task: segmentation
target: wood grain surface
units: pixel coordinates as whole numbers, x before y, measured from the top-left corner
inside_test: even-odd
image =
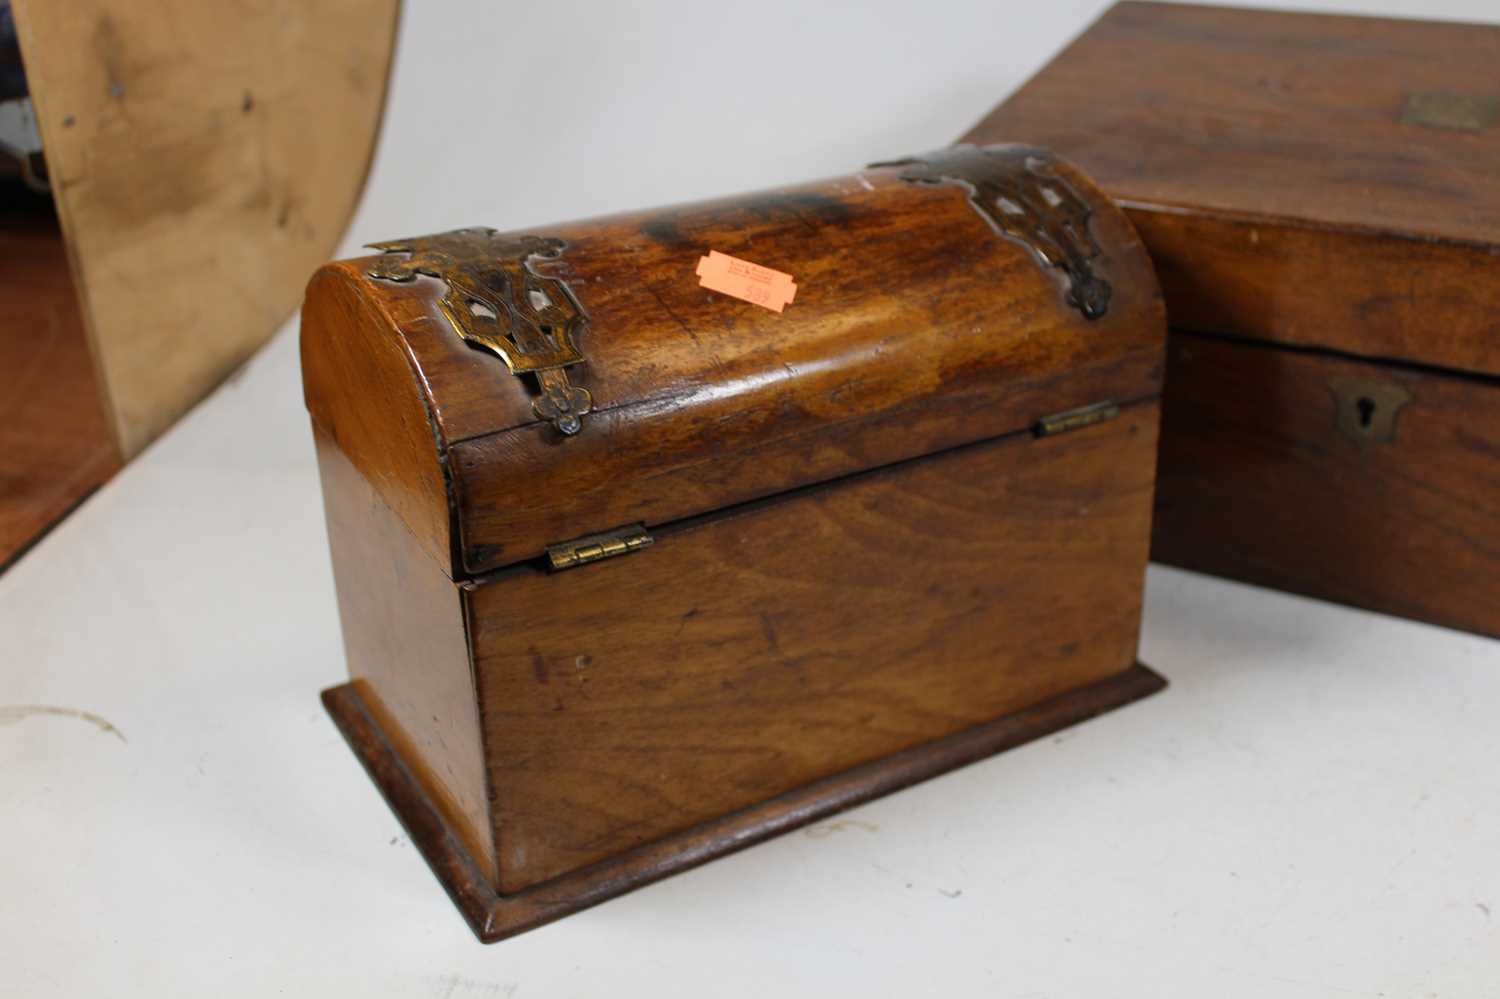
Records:
[[[1169,353],[1153,556],[1167,563],[1500,637],[1500,382],[1174,333]],[[1388,441],[1352,439],[1338,428],[1338,388],[1349,380],[1404,390],[1411,398],[1395,412],[1394,437]]]
[[[1500,241],[1500,179],[1493,167],[1500,150],[1500,120],[1473,132],[1403,122],[1411,95],[1444,94],[1500,99],[1500,26],[1341,16],[1163,3],[1124,2],[1115,5],[971,132],[966,141],[1038,142],[1069,158],[1116,198],[1152,205],[1198,208],[1483,244]]]
[[[965,137],[969,141],[1013,140],[1048,144],[1092,174],[1129,214],[1157,266],[1173,331],[1153,554],[1162,561],[1492,635],[1500,629],[1500,454],[1494,431],[1500,424],[1500,171],[1500,27],[1121,2]],[[1411,393],[1390,440],[1351,438],[1340,431],[1333,384],[1351,378]],[[1256,350],[1256,342],[1288,348],[1283,352]]]
[[[327,436],[413,535],[428,556],[453,574],[450,484],[445,457],[433,430],[431,412],[421,386],[422,372],[411,364],[404,343],[399,337],[379,334],[390,327],[378,301],[358,294],[353,286],[336,279],[326,267],[312,277],[302,315],[300,344],[304,397],[315,429]]]
[[[1132,406],[1114,421],[1040,441],[1026,434],[978,444],[663,531],[650,549],[555,576],[526,565],[466,590],[502,892],[522,889],[848,768],[998,717],[1127,669],[1134,662],[1151,515],[1157,412],[1155,402]]]
[[[652,883],[805,826],[871,800],[1074,725],[1162,690],[1165,680],[1139,663],[1130,669],[1007,716],[843,772],[520,893],[500,895],[410,769],[357,682],[325,690],[322,701],[356,755],[479,940],[492,944]]]
[[[48,200],[24,191],[16,181],[0,178],[0,570],[116,471],[121,460],[110,433],[91,361],[77,295],[71,279],[61,232]]]
[[[1018,198],[1069,205],[1051,258],[1017,221],[995,221],[1005,197],[887,167],[791,188],[530,231],[561,243],[560,257],[530,259],[533,274],[560,279],[588,321],[568,380],[591,393],[593,408],[570,437],[532,410],[538,386],[465,341],[440,306],[446,283],[371,257],[327,265],[311,281],[301,329],[306,401],[315,426],[353,685],[327,702],[403,818],[418,825],[435,868],[486,938],[514,931],[749,842],[797,814],[816,814],[1037,732],[1146,693],[1160,682],[1134,667],[1152,502],[1166,320],[1154,273],[1127,219],[1081,174],[1035,149],[997,154]],[[780,314],[698,286],[696,263],[712,249],[793,275],[798,295]],[[639,523],[656,541],[635,553],[555,574],[545,569],[548,544]],[[440,271],[471,251],[492,276],[500,255],[539,245],[504,235],[424,244],[422,266]],[[516,271],[468,288],[454,305],[520,322],[505,296],[527,278]],[[1108,401],[1113,418],[1051,435],[1038,428],[1046,417]],[[1082,301],[1053,259],[1112,288]],[[1009,719],[1058,698],[1066,705],[1011,726]],[[966,750],[931,748],[972,729]],[[502,915],[484,900],[525,896]],[[822,785],[867,766],[867,778]]]
[[[1500,238],[1500,118],[1470,130],[1423,124],[1409,113],[1412,99],[1437,94],[1500,108],[1500,27],[1130,2],[1117,5],[965,137],[965,142],[1016,141],[1040,143],[1073,160],[1124,206],[1157,261],[1172,325],[1500,375],[1500,285],[1492,279]]]
[[[312,355],[381,351],[395,332],[411,370],[381,379],[384,385],[411,378],[421,386],[451,497],[418,513],[390,499],[435,558],[459,548],[454,577],[473,576],[539,554],[547,544],[635,521],[665,522],[877,465],[1016,430],[1045,415],[1107,399],[1130,401],[1156,396],[1161,379],[1162,303],[1147,259],[1127,221],[1085,178],[1060,163],[1058,170],[1093,206],[1092,233],[1102,249],[1098,266],[1116,288],[1107,316],[1090,322],[1066,302],[1056,273],[1020,244],[997,235],[959,187],[908,184],[894,168],[743,197],[532,230],[567,242],[560,261],[536,263],[537,272],[563,277],[590,319],[579,343],[588,360],[569,375],[592,394],[595,407],[576,436],[565,439],[531,413],[532,388],[495,357],[465,345],[438,310],[442,282],[426,277],[403,284],[369,278],[370,258],[330,265],[313,281],[303,332],[305,364],[338,373]],[[713,248],[794,275],[798,297],[781,315],[698,287],[696,263]],[[410,453],[384,446],[350,450],[350,457],[373,483],[412,483],[428,474],[398,470],[435,465],[431,448],[414,438]],[[308,404],[336,440],[357,436],[339,423],[351,408],[321,404],[310,386]],[[343,313],[315,301],[323,294],[369,304]]]
[[[423,791],[488,879],[496,875],[476,701],[472,679],[462,597],[440,564],[423,551],[401,521],[325,433],[313,425],[346,657],[351,678],[362,688],[365,705],[379,717],[382,731],[397,746]]]
[[[243,362],[291,314],[310,272],[334,251],[360,194],[380,119],[396,24],[397,0],[346,0],[308,5],[285,0],[233,8],[181,0],[135,3],[124,0],[15,0],[14,13],[29,83],[114,435],[128,459]]]
[[[1163,213],[1131,210],[1132,219],[1149,246],[1168,300],[1174,328],[1225,333],[1303,347],[1318,347],[1375,359],[1399,359],[1468,372],[1500,373],[1500,281],[1494,280],[1500,245],[1483,247],[1324,227],[1272,223],[1258,217],[1235,217],[1203,212]]]

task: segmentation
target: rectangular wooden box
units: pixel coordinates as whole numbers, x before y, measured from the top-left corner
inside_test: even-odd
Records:
[[[1124,217],[1080,173],[1036,149],[943,152],[797,188],[508,235],[477,229],[380,245],[386,255],[328,265],[311,281],[302,318],[304,378],[320,463],[351,683],[324,696],[335,718],[481,939],[499,938],[1154,691],[1160,679],[1134,662],[1148,543],[1165,334],[1164,308],[1147,257]],[[698,268],[714,250],[793,276],[796,297],[780,312],[702,287]]]
[[[1089,171],[1127,212],[1152,254],[1165,290],[1171,333],[1152,556],[1170,563],[1491,635],[1500,635],[1500,27],[1121,2],[965,138],[979,143],[998,136],[1048,145]]]

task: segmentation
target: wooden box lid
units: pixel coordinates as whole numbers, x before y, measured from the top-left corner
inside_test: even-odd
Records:
[[[470,578],[544,553],[548,545],[634,523],[657,525],[1031,426],[1041,418],[1108,400],[1122,405],[1158,394],[1166,320],[1150,262],[1125,217],[1086,178],[1038,149],[952,150],[806,186],[505,235],[482,230],[383,244],[390,254],[328,265],[310,283],[303,315],[304,382],[311,415],[453,578]],[[714,251],[791,275],[796,295],[780,312],[700,285],[699,265]],[[466,323],[511,355],[512,366],[460,336]],[[587,412],[558,416],[570,398]],[[570,338],[581,360],[566,364]],[[508,331],[532,345],[500,340]],[[524,370],[541,352],[540,371]]]
[[[1046,145],[1074,161],[1125,207],[1156,260],[1173,326],[1500,375],[1500,58],[1500,27],[1129,2],[1116,5],[965,138],[980,143],[997,137]]]

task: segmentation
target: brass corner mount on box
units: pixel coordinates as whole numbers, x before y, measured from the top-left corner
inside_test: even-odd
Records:
[[[586,314],[563,279],[537,274],[532,261],[558,259],[566,248],[562,240],[531,235],[502,235],[489,228],[473,227],[433,235],[369,244],[391,257],[368,269],[372,278],[405,283],[423,275],[442,280],[447,287],[439,303],[443,314],[462,340],[498,355],[514,375],[533,375],[540,393],[533,403],[534,414],[568,436],[577,433],[593,402],[587,390],[571,385],[565,369],[585,361],[576,341],[588,323]]]

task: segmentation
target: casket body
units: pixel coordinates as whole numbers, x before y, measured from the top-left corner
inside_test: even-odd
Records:
[[[1152,555],[1181,566],[1477,632],[1500,636],[1500,71],[1500,27],[1122,2],[965,138],[979,143],[994,135],[1047,144],[1088,171],[1128,212],[1158,266],[1172,328]]]
[[[1076,170],[1035,149],[957,150],[792,189],[504,235],[477,229],[380,245],[389,253],[327,266],[310,283],[303,319],[304,380],[319,456],[351,683],[324,699],[416,842],[483,939],[495,939],[1151,692],[1161,682],[1135,660],[1151,508],[1166,321],[1150,263],[1125,218]],[[725,265],[744,297],[705,287],[704,261],[718,253],[757,266]]]

